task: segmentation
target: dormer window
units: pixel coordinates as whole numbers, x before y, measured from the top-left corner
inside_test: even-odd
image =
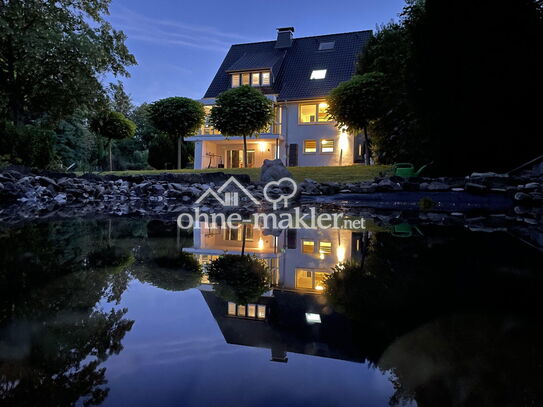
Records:
[[[249,85],[253,87],[258,87],[271,86],[271,73],[267,71],[262,72],[255,72],[237,73],[231,74],[231,84],[232,88],[236,88],[242,85]]]
[[[333,50],[335,45],[335,41],[332,41],[328,42],[321,42],[319,45],[319,51],[329,50]]]
[[[321,69],[323,70],[313,70],[310,77],[311,80],[315,80],[324,79],[326,76],[327,70],[325,69]]]
[[[250,79],[250,74],[248,73],[243,73],[242,76],[242,85],[249,85]]]

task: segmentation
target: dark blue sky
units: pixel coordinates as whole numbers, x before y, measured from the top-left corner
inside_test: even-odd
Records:
[[[127,45],[138,61],[139,65],[130,69],[132,77],[124,80],[125,86],[135,103],[150,102],[167,96],[184,96],[198,99],[202,97],[231,44],[271,40],[275,39],[277,27],[294,26],[296,37],[371,29],[375,30],[376,26],[397,18],[403,7],[405,0],[335,0],[329,1],[315,0],[311,1],[303,0],[248,1],[234,0],[227,1],[203,0],[180,1],[168,0],[112,0],[109,20],[116,29],[122,29],[128,36]]]

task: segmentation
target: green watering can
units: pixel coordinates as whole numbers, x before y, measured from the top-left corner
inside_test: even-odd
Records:
[[[413,230],[415,230],[418,234],[422,236],[423,235],[421,231],[415,226],[405,223],[397,225],[394,225],[391,231],[392,236],[396,237],[407,238],[412,237],[413,235]]]
[[[423,166],[417,171],[415,171],[414,166],[413,164],[409,163],[398,163],[393,166],[394,176],[399,176],[404,178],[408,178],[412,177],[417,176],[429,165],[427,164]]]

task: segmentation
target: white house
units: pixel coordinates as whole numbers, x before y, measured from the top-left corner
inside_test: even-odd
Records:
[[[363,162],[363,142],[362,137],[341,132],[327,116],[326,96],[339,84],[351,78],[355,71],[358,57],[371,36],[371,31],[364,31],[299,38],[293,38],[294,27],[278,28],[277,40],[272,41],[232,45],[202,101],[210,113],[217,96],[230,88],[245,85],[257,87],[274,102],[276,119],[268,131],[248,140],[248,167],[260,167],[265,159],[280,158],[287,166],[325,166],[350,165]],[[233,168],[244,167],[242,137],[225,138],[207,123],[197,135],[186,139],[195,142],[195,168]]]

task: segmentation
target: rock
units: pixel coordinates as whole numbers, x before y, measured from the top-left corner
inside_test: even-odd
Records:
[[[468,182],[466,182],[465,187],[465,189],[469,192],[482,192],[488,189],[489,188],[485,185],[476,183]]]
[[[377,189],[381,191],[397,191],[402,189],[399,183],[392,181],[394,180],[388,179],[382,179],[377,185]]]
[[[292,174],[287,170],[283,163],[280,159],[270,160],[265,159],[263,164],[261,168],[260,180],[263,182],[277,181],[285,177],[292,178]]]
[[[514,195],[514,199],[518,201],[527,202],[532,200],[531,196],[528,194],[524,192],[518,192]]]
[[[428,191],[448,191],[450,188],[451,187],[447,184],[440,182],[434,182],[436,181],[432,182],[428,185]]]
[[[532,183],[525,184],[523,189],[526,191],[535,191],[540,189],[541,187],[541,185],[540,184],[536,182],[532,182]]]
[[[303,182],[298,185],[299,189],[303,194],[310,195],[320,195],[321,193],[319,188],[319,184],[313,180],[309,179],[305,179]]]
[[[57,203],[62,205],[67,203],[67,197],[65,193],[60,193],[53,198]]]

